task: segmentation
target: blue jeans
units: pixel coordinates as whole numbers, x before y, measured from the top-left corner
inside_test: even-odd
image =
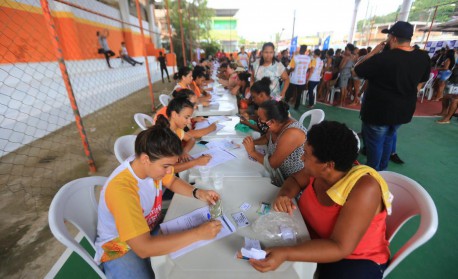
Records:
[[[397,137],[397,133],[396,131],[393,137],[392,149],[391,154],[392,154],[396,153]]]
[[[142,259],[136,255],[134,251],[130,249],[130,251],[121,257],[110,261],[104,262],[103,265],[104,271],[108,279],[124,279],[128,278],[145,279],[154,279],[155,277],[154,271],[152,269],[150,258]]]
[[[392,150],[393,138],[396,134],[396,132],[400,125],[384,125],[380,126],[367,124],[363,122],[362,125],[362,132],[364,143],[366,147],[367,159],[366,165],[371,167],[378,171],[386,170],[389,160]]]

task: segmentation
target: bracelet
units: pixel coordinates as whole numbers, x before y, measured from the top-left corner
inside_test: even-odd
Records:
[[[194,188],[192,192],[192,194],[195,199],[199,199],[198,198],[196,194],[198,189],[199,191],[199,188]]]

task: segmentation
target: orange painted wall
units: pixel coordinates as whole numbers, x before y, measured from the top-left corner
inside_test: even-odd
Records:
[[[38,8],[27,9],[27,5],[23,5],[13,8],[2,6],[2,16],[7,20],[0,32],[2,39],[10,42],[9,44],[0,44],[0,63],[4,64],[30,62],[47,62],[56,60],[50,35],[49,35],[44,17]],[[130,29],[122,29],[117,27],[103,26],[98,23],[76,17],[72,14],[67,12],[52,12],[52,14],[64,55],[64,58],[68,60],[82,60],[102,58],[104,56],[97,53],[99,46],[96,32],[108,28],[109,31],[108,42],[109,47],[118,55],[122,41],[126,42],[126,46],[130,56],[143,56],[143,48],[141,34],[132,32]],[[146,47],[148,56],[157,55],[157,51],[149,36],[145,34]]]

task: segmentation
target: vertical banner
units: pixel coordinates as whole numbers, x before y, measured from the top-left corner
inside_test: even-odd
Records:
[[[297,36],[293,38],[291,42],[290,49],[290,55],[292,56],[295,52],[297,48],[297,46],[298,36]]]
[[[329,49],[330,37],[331,36],[327,36],[323,44],[322,50],[326,50]]]

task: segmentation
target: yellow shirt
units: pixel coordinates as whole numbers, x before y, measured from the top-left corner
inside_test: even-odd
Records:
[[[95,260],[100,263],[119,258],[129,251],[130,247],[125,242],[151,230],[148,219],[151,215],[155,208],[157,200],[161,200],[162,190],[162,182],[166,185],[170,185],[174,178],[174,173],[168,174],[161,180],[156,181],[151,178],[140,179],[136,176],[129,163],[135,158],[131,156],[132,160],[126,160],[113,172],[103,188],[100,197],[98,209],[98,214],[97,237],[95,242],[96,250]]]

